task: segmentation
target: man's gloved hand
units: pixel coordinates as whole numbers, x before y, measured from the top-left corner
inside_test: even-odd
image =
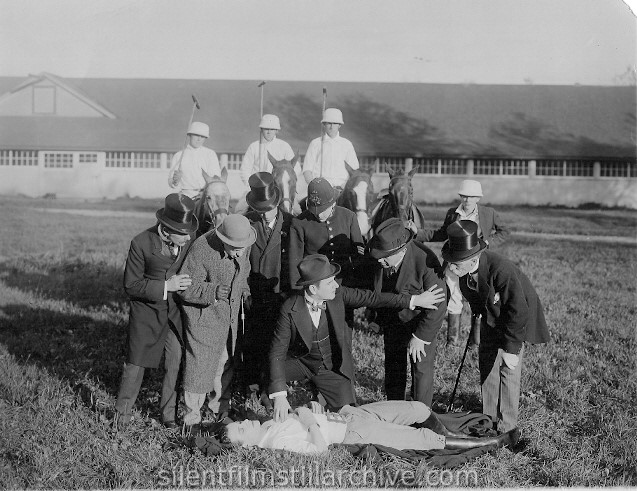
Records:
[[[509,369],[514,370],[517,366],[519,362],[519,357],[518,355],[506,352],[503,352],[502,357],[504,362]]]
[[[215,298],[218,300],[223,300],[227,301],[230,295],[230,290],[231,292],[230,286],[224,285],[219,285],[216,287],[215,294]]]
[[[304,426],[308,428],[317,423],[316,419],[314,415],[310,409],[306,407],[298,407],[295,411],[300,421]]]

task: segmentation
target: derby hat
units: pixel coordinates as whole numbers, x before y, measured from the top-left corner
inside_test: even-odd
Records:
[[[249,220],[245,216],[236,214],[230,214],[225,218],[220,226],[216,229],[216,234],[224,243],[233,247],[246,247],[252,245],[256,240],[256,231],[250,224]]]
[[[482,197],[483,195],[482,188],[480,182],[473,180],[462,180],[458,194],[462,196],[477,197]]]
[[[301,278],[296,282],[296,286],[305,286],[317,283],[322,280],[337,275],[340,271],[340,265],[334,263],[330,263],[327,257],[321,254],[313,254],[307,256],[301,260],[297,267]]]
[[[441,254],[444,260],[451,263],[460,262],[470,259],[478,254],[483,250],[487,248],[486,242],[478,237],[478,225],[474,222],[470,220],[461,220],[452,223],[447,228],[448,241],[442,247]]]
[[[329,182],[325,178],[314,178],[308,185],[307,194],[307,207],[309,211],[317,215],[329,208],[335,201],[336,197],[335,191]]]
[[[405,227],[402,220],[398,218],[390,218],[381,223],[369,243],[370,255],[375,259],[381,259],[395,254],[413,238],[413,232]]]
[[[281,200],[281,191],[275,183],[272,174],[268,172],[258,172],[251,175],[248,181],[251,191],[246,194],[246,201],[251,208],[258,212],[265,212],[270,211],[277,207]]]
[[[209,127],[207,124],[200,122],[192,122],[186,134],[192,134],[202,136],[209,139]]]
[[[195,231],[198,227],[198,222],[196,216],[194,216],[194,210],[195,204],[193,200],[187,196],[179,193],[173,193],[166,196],[164,207],[160,209],[156,212],[156,217],[159,222],[170,230],[183,234],[189,234]]]

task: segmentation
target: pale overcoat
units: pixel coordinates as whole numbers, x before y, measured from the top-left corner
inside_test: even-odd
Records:
[[[180,271],[181,274],[189,274],[193,284],[180,294],[182,299],[185,319],[184,328],[186,349],[184,379],[184,391],[203,394],[213,390],[213,382],[218,370],[219,361],[231,330],[232,334],[232,352],[236,344],[242,296],[249,296],[248,276],[250,272],[249,247],[239,259],[231,259],[224,251],[223,243],[217,236],[215,231],[210,231],[200,237],[193,243]],[[228,300],[216,300],[216,288],[220,285],[231,286],[231,292]]]

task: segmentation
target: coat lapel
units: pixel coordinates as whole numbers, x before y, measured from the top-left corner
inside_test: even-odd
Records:
[[[281,240],[281,232],[284,218],[281,211],[279,209],[277,216],[275,224],[269,239],[265,247],[265,254],[280,244]],[[265,227],[265,224],[262,225]]]
[[[479,260],[478,273],[478,293],[481,299],[483,299],[485,307],[488,303],[490,290],[488,280],[488,274],[489,268],[488,259],[486,254],[482,253]]]
[[[294,303],[291,308],[291,316],[298,332],[308,348],[308,350],[311,350],[313,337],[313,324],[308,310],[305,304],[304,296],[301,294],[296,298]]]

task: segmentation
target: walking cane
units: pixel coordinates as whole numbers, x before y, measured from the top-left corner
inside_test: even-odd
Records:
[[[472,325],[465,347],[458,373],[452,393],[447,408],[447,412],[450,412],[452,407],[456,392],[459,382],[461,373],[469,346],[471,342],[472,336],[472,332],[475,327],[474,323],[472,321]],[[478,318],[482,318],[479,315]]]
[[[193,120],[195,111],[201,109],[200,105],[197,99],[193,93],[191,96],[193,101],[193,105],[190,118],[188,123],[186,135],[184,143],[178,163],[175,169],[175,173],[179,172],[182,161],[188,142],[189,137],[187,132],[189,130]]]
[[[320,177],[322,177],[323,169],[323,157],[324,135],[324,131],[323,124],[321,121],[321,146],[320,151],[321,155],[320,160]],[[323,87],[323,98],[322,109],[321,120],[325,112],[326,107],[327,91],[326,87]]]
[[[260,104],[260,117],[262,120],[263,116],[264,90],[264,86],[266,83],[266,81],[262,81],[262,82],[258,84],[258,89],[259,87],[261,91]],[[262,138],[262,131],[259,127],[259,134],[258,143],[259,147],[258,158],[258,168],[261,169],[262,147],[261,136]]]

